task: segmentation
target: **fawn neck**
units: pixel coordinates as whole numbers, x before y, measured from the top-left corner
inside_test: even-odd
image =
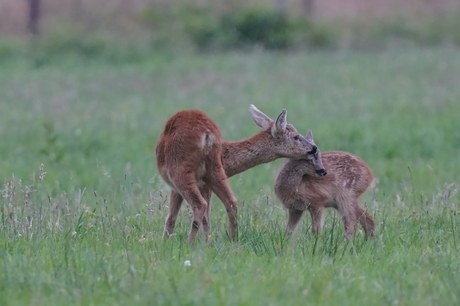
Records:
[[[306,175],[311,176],[315,176],[315,168],[309,161],[305,160],[295,160],[289,159],[284,163],[283,167],[283,171],[287,173],[291,173],[291,175],[296,175],[301,177]]]
[[[266,129],[253,136],[243,140],[237,141],[224,141],[222,145],[222,161],[227,177],[229,177],[247,170],[261,164],[270,162],[280,157],[274,151],[275,144],[270,134],[270,130]]]
[[[277,183],[290,186],[297,186],[302,180],[305,175],[312,176],[313,168],[309,164],[309,163],[303,160],[291,160],[287,159],[283,164],[280,169],[277,178]]]
[[[276,194],[278,198],[288,200],[290,201],[298,198],[299,192],[299,187],[304,183],[303,180],[305,173],[306,168],[302,165],[301,161],[295,161],[287,159],[280,168],[275,180],[274,185],[274,189]]]

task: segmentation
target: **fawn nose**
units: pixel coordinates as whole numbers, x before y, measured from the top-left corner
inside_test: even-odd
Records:
[[[312,150],[307,153],[310,154],[315,154],[317,151],[317,146],[315,145],[313,145]]]
[[[319,169],[321,170],[316,170],[316,173],[321,176],[325,176],[327,173],[328,172],[324,169]]]

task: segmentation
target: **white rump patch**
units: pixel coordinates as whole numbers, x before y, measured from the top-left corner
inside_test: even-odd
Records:
[[[208,131],[206,131],[203,136],[202,139],[200,147],[203,149],[203,148],[207,146],[207,147],[211,147],[212,146],[214,142],[211,133]]]

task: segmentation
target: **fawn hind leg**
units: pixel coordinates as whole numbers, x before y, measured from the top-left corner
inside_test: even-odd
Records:
[[[321,233],[322,231],[323,226],[324,222],[324,206],[322,205],[316,205],[314,206],[310,204],[308,207],[308,210],[311,216],[312,222],[311,229],[313,234],[316,235]]]
[[[291,236],[295,229],[302,216],[304,211],[292,208],[289,208],[288,215],[288,221],[286,231],[287,236]]]
[[[356,202],[356,217],[359,222],[363,228],[364,232],[365,232],[366,236],[371,237],[375,236],[375,220],[370,214],[366,212],[358,202]]]
[[[343,200],[337,202],[337,208],[341,216],[341,219],[343,223],[345,232],[346,238],[349,239],[353,238],[356,232],[356,229],[358,221],[357,215],[354,202]]]
[[[176,220],[181,207],[183,201],[183,197],[176,191],[175,190],[171,190],[170,195],[170,199],[169,212],[166,220],[165,223],[163,235],[163,239],[167,239],[172,233],[175,227]]]

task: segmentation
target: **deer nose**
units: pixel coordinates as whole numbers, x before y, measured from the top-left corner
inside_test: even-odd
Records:
[[[327,171],[324,169],[319,169],[321,170],[316,170],[316,173],[321,176],[323,176],[327,175]]]
[[[317,146],[315,145],[313,145],[312,150],[307,153],[310,154],[315,154],[317,151]]]

